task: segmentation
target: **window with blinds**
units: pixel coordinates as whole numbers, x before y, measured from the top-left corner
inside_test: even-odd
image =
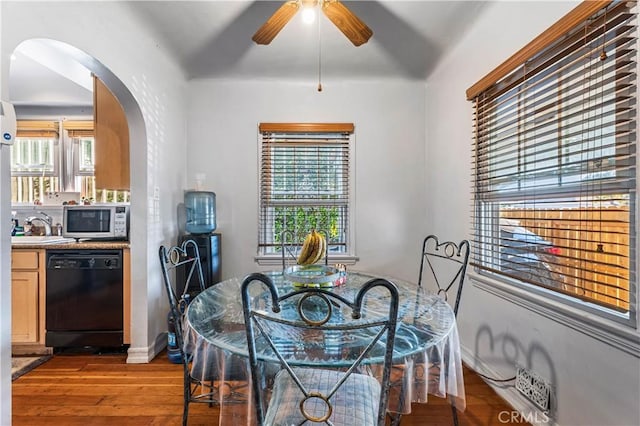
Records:
[[[258,255],[280,255],[283,231],[291,231],[295,240],[286,243],[300,243],[308,232],[314,229],[327,233],[328,254],[349,254],[350,162],[352,124],[307,124],[261,123],[259,127],[260,135],[259,230]]]
[[[60,186],[59,171],[59,159],[58,150],[59,144],[58,123],[51,121],[18,121],[15,144],[10,148],[11,167],[12,202],[31,202],[42,199],[45,193],[59,190]]]
[[[48,192],[73,191],[80,192],[81,198],[101,203],[114,202],[128,202],[130,197],[129,191],[116,191],[96,188],[94,175],[95,167],[95,141],[93,135],[93,120],[66,120],[62,121],[18,120],[16,140],[11,149],[11,169],[12,203],[39,203]]]
[[[635,214],[636,208],[636,3],[599,1],[587,6],[593,9],[588,15],[576,21],[559,37],[529,55],[510,72],[470,96],[474,104],[474,235],[473,262],[480,273],[501,277],[517,285],[528,284],[527,288],[543,288],[565,296],[560,299],[614,318],[635,318],[636,270],[635,258],[636,236]]]

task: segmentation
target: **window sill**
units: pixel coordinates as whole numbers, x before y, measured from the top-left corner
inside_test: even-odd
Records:
[[[32,210],[52,209],[61,210],[63,208],[62,204],[55,205],[53,204],[44,204],[22,203],[16,203],[11,205],[11,210],[25,210],[23,211]]]
[[[347,255],[331,255],[329,258],[328,263],[332,265],[338,263],[348,265],[355,265],[359,261],[359,257],[355,256]],[[282,256],[264,255],[262,256],[256,256],[254,259],[258,265],[270,266],[277,265],[282,266]]]
[[[554,321],[614,347],[640,359],[640,334],[637,329],[629,324],[622,324],[565,304],[558,301],[546,298],[542,295],[534,293],[524,288],[508,284],[470,271],[468,276],[474,287],[502,298]]]

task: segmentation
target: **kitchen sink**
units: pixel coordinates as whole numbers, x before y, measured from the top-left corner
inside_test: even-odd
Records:
[[[12,245],[27,244],[60,244],[73,242],[76,240],[72,238],[66,238],[59,236],[12,236],[11,241]]]

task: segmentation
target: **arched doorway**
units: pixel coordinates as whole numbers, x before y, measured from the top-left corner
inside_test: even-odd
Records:
[[[14,54],[21,54],[29,48],[41,62],[47,62],[44,66],[48,68],[55,77],[56,84],[72,91],[70,95],[50,93],[46,96],[36,93],[26,93],[33,98],[40,96],[39,102],[31,102],[31,108],[29,99],[16,99],[17,93],[24,89],[14,85],[16,79],[29,78],[29,70],[19,69],[24,75],[18,78],[12,71],[14,64],[10,64],[9,83],[9,100],[15,103],[19,120],[22,111],[32,118],[40,114],[50,113],[57,108],[61,117],[92,116],[92,107],[87,108],[86,94],[87,90],[86,72],[96,75],[109,89],[123,107],[128,122],[131,156],[131,162],[144,160],[146,153],[146,133],[144,120],[140,107],[131,92],[120,79],[103,64],[85,52],[69,44],[49,39],[31,39],[23,42],[16,47]],[[142,233],[139,237],[131,235],[132,246],[140,247],[137,252],[131,251],[133,273],[143,262],[135,262],[136,258],[146,259],[146,242]],[[142,219],[146,208],[144,203],[145,193],[137,195],[135,185],[131,187],[131,199],[137,197],[141,201],[138,205],[132,203],[131,221],[134,227],[137,221],[143,228],[146,224],[136,218],[141,217],[135,211],[142,211]],[[145,289],[138,285],[130,297],[130,307],[137,306],[139,311],[137,317],[146,318],[145,303],[140,303],[139,299],[144,299]],[[132,168],[132,180],[145,180],[144,170]],[[146,337],[143,333],[140,337],[140,346],[146,346]],[[52,96],[62,96],[58,102],[50,100]],[[47,99],[54,106],[47,109]],[[37,90],[37,85],[33,84],[31,90]],[[134,244],[137,237],[141,240],[138,244]]]

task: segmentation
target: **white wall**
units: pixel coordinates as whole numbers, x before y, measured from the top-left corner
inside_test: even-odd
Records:
[[[638,407],[640,380],[640,364],[638,356],[612,347],[573,328],[487,292],[470,280],[464,291],[460,309],[459,325],[465,360],[474,366],[505,378],[513,375],[515,363],[528,367],[552,382],[556,389],[557,423],[563,425],[640,425],[640,411]],[[427,206],[428,227],[456,239],[469,237],[470,227],[470,174],[472,135],[472,105],[466,99],[465,90],[479,80],[574,7],[577,2],[497,2],[490,5],[470,28],[458,46],[447,55],[427,81],[427,126],[426,179],[427,199],[440,201]],[[512,389],[503,394],[515,405],[528,411],[527,405]],[[628,329],[627,337],[637,342],[638,333]],[[544,424],[544,416],[530,419]],[[441,200],[448,200],[444,209]]]
[[[167,304],[159,272],[157,249],[161,243],[174,240],[177,232],[175,207],[181,198],[185,183],[185,81],[176,64],[170,61],[161,45],[138,27],[125,10],[126,5],[120,2],[5,2],[0,2],[1,14],[0,86],[3,98],[8,93],[9,81],[10,54],[21,41],[32,38],[49,38],[67,43],[89,54],[96,60],[88,68],[97,70],[100,76],[123,104],[129,120],[131,141],[132,229],[131,242],[132,264],[132,341],[129,360],[133,362],[143,362],[154,353],[157,338],[166,327]],[[10,264],[10,244],[8,226],[10,215],[9,158],[7,149],[0,150],[0,224],[0,259],[2,270],[0,277],[0,295],[11,295],[8,269]],[[1,387],[0,424],[10,424],[10,408],[9,359],[10,314],[5,296],[0,296],[2,307],[0,319],[1,369]],[[153,200],[154,187],[161,188],[160,200]]]
[[[409,279],[417,278],[416,258],[424,231],[425,200],[423,187],[424,165],[424,85],[420,83],[385,81],[353,82],[325,82],[323,93],[316,92],[314,81],[305,82],[243,81],[238,82],[203,80],[190,82],[188,116],[188,182],[193,185],[196,173],[206,173],[205,189],[216,192],[218,231],[222,233],[222,272],[225,277],[245,274],[260,269],[254,260],[257,250],[258,194],[258,123],[263,122],[353,122],[355,126],[355,200],[356,249],[360,260],[353,268]]]
[[[9,253],[8,241],[10,230],[6,214],[6,206],[10,205],[11,195],[11,189],[9,185],[2,183],[10,181],[10,159],[8,147],[0,145],[0,424],[10,424],[11,420],[11,342],[11,294],[9,284],[11,275],[10,270],[11,263]],[[0,84],[0,99],[7,99],[6,85]],[[3,8],[0,3],[0,23],[4,18]],[[0,54],[4,37],[0,30]],[[0,72],[4,71],[3,67]]]

